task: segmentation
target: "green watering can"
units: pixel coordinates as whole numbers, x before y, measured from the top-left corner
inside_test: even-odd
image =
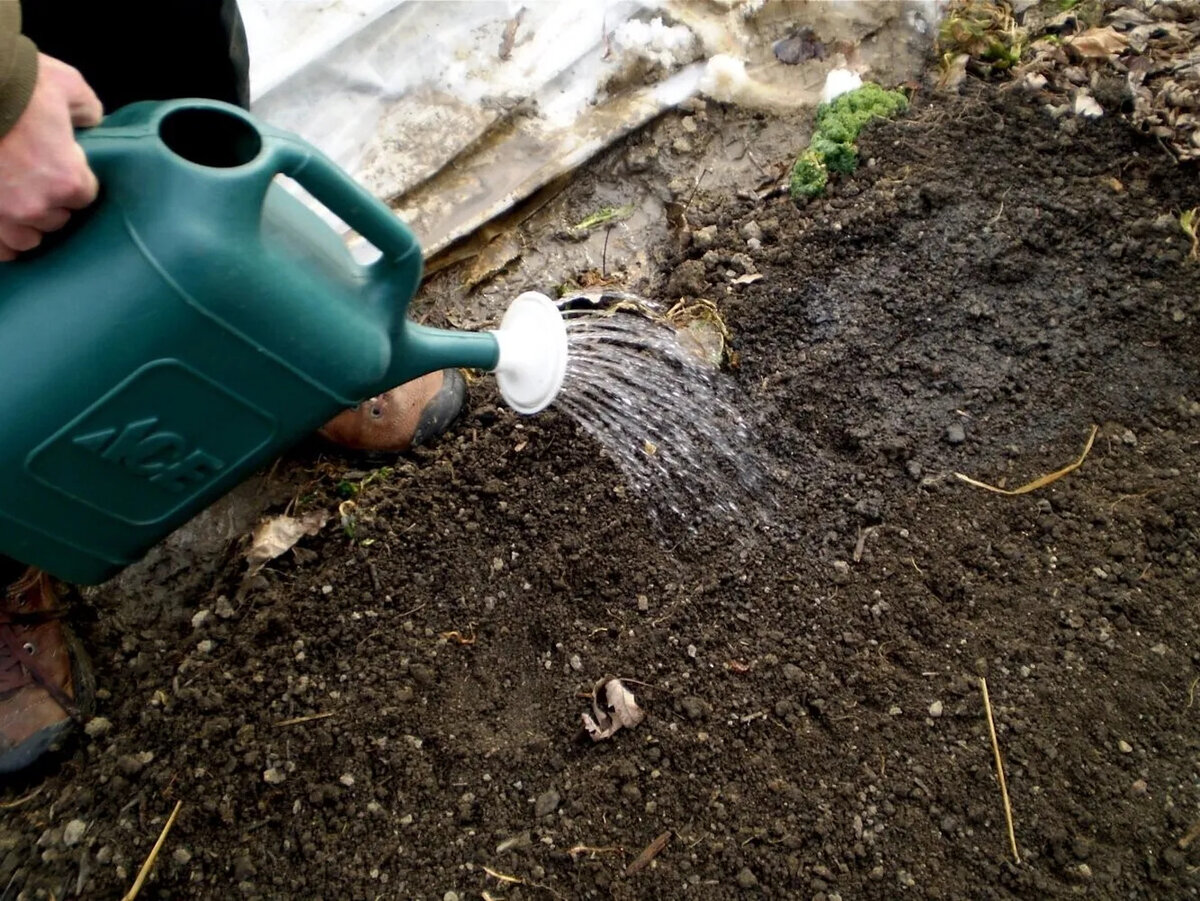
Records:
[[[495,370],[504,400],[520,413],[535,413],[554,400],[566,367],[566,332],[560,313],[548,298],[531,292],[516,298],[496,331],[472,333],[430,329],[407,320],[407,307],[421,280],[421,251],[413,235],[394,213],[308,144],[291,134],[268,128],[237,107],[210,101],[175,101],[127,106],[78,137],[101,184],[101,198],[36,252],[0,268],[0,359],[9,372],[0,403],[0,552],[71,582],[93,585],[109,578],[257,469],[341,411],[417,376],[450,366]],[[339,234],[274,179],[289,176],[382,253],[371,266],[355,263]]]

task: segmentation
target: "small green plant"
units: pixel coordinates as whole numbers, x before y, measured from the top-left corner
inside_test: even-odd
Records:
[[[849,174],[858,167],[858,155],[855,143],[863,127],[874,118],[891,118],[908,108],[908,99],[902,91],[889,91],[874,83],[869,83],[840,96],[830,103],[823,103],[817,109],[814,132],[808,148],[796,161],[790,174],[790,193],[794,199],[808,199],[822,195],[828,183],[829,173]]]

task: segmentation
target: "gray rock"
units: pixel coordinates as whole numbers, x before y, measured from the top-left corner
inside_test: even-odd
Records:
[[[241,882],[246,881],[256,875],[256,869],[247,854],[243,854],[233,858],[233,874],[236,881]]]
[[[743,274],[752,274],[758,272],[752,259],[747,253],[734,253],[730,258],[730,265],[736,270]]]
[[[126,776],[135,776],[140,773],[147,763],[148,763],[154,758],[152,752],[141,752],[134,754],[128,754],[120,756],[116,761],[118,769]]]
[[[716,242],[718,229],[716,225],[711,225],[698,229],[693,232],[693,243],[699,250],[706,250],[714,246]]]
[[[953,445],[958,445],[964,443],[966,439],[964,427],[961,423],[952,423],[946,430],[946,440]]]
[[[537,797],[534,810],[535,816],[539,818],[553,813],[558,807],[561,801],[560,794],[553,788],[551,788]]]
[[[63,844],[68,847],[72,847],[78,844],[83,838],[87,830],[87,823],[78,819],[73,819],[66,824],[63,833]]]
[[[104,717],[97,716],[88,721],[84,727],[85,732],[89,737],[98,738],[108,734],[112,729],[113,725],[111,721]]]
[[[739,232],[743,238],[748,241],[757,239],[761,240],[763,236],[763,232],[761,226],[753,219],[743,223],[739,227]]]
[[[803,672],[797,665],[790,663],[785,663],[781,668],[782,673],[786,681],[790,683],[799,683],[803,678]]]
[[[527,831],[515,836],[512,836],[502,841],[496,846],[496,854],[502,854],[508,851],[513,850],[526,848],[532,845],[532,837],[530,832]]]
[[[942,716],[944,711],[944,707],[943,702],[939,700],[935,700],[930,706],[928,711],[931,718],[938,718]]]
[[[682,699],[681,706],[685,715],[692,720],[701,720],[705,718],[709,715],[711,708],[709,704],[701,698],[694,696],[689,696]]]
[[[744,867],[737,875],[736,879],[739,886],[744,889],[751,889],[758,885],[758,881],[754,873],[748,867]]]

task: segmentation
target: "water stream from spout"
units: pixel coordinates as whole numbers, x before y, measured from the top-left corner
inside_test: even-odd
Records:
[[[765,455],[755,446],[752,431],[739,405],[733,381],[680,341],[675,329],[640,315],[624,313],[613,314],[576,311],[567,314],[569,354],[566,378],[557,402],[615,460],[633,491],[644,498],[654,516],[672,515],[692,527],[705,520],[744,524],[769,522],[772,499],[771,481]]]

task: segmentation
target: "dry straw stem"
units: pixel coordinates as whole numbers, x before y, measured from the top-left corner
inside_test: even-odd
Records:
[[[45,784],[42,784],[26,795],[8,802],[0,803],[0,809],[10,809],[15,808],[29,801],[38,796]]]
[[[275,728],[290,726],[323,719],[334,716],[336,711],[325,712],[301,716],[282,720],[274,724]]]
[[[978,481],[961,473],[953,473],[957,478],[973,486],[992,492],[1009,496],[1021,495],[1034,491],[1052,483],[1072,472],[1081,466],[1089,454],[1098,431],[1098,426],[1093,426],[1084,448],[1079,458],[1061,469],[1049,474],[1040,477],[1015,489],[1007,489],[994,486]]]
[[[1185,850],[1198,838],[1200,838],[1200,820],[1191,826],[1185,835],[1178,840],[1178,846],[1181,850]]]
[[[986,678],[980,676],[980,683],[999,783],[1001,790],[1008,835],[1015,863],[1020,865],[1020,857],[1015,837],[1012,812],[1005,779],[1003,763],[994,722],[993,714],[989,696]]]
[[[671,837],[672,833],[668,830],[654,839],[625,870],[625,875],[629,876],[647,867],[651,862],[667,845]]]
[[[485,873],[503,883],[517,885],[522,885],[543,890],[549,893],[556,898],[562,897],[553,889],[548,886],[525,879],[520,877],[502,873],[492,869],[485,865],[480,865]]]
[[[595,847],[582,844],[578,844],[567,850],[568,855],[573,859],[581,855],[586,854],[593,856],[600,854],[620,854],[624,853],[623,848],[616,846]]]
[[[152,868],[170,830],[173,825],[182,806],[182,800],[178,800],[153,847],[141,868],[131,888],[121,901],[134,901],[141,889]]]

